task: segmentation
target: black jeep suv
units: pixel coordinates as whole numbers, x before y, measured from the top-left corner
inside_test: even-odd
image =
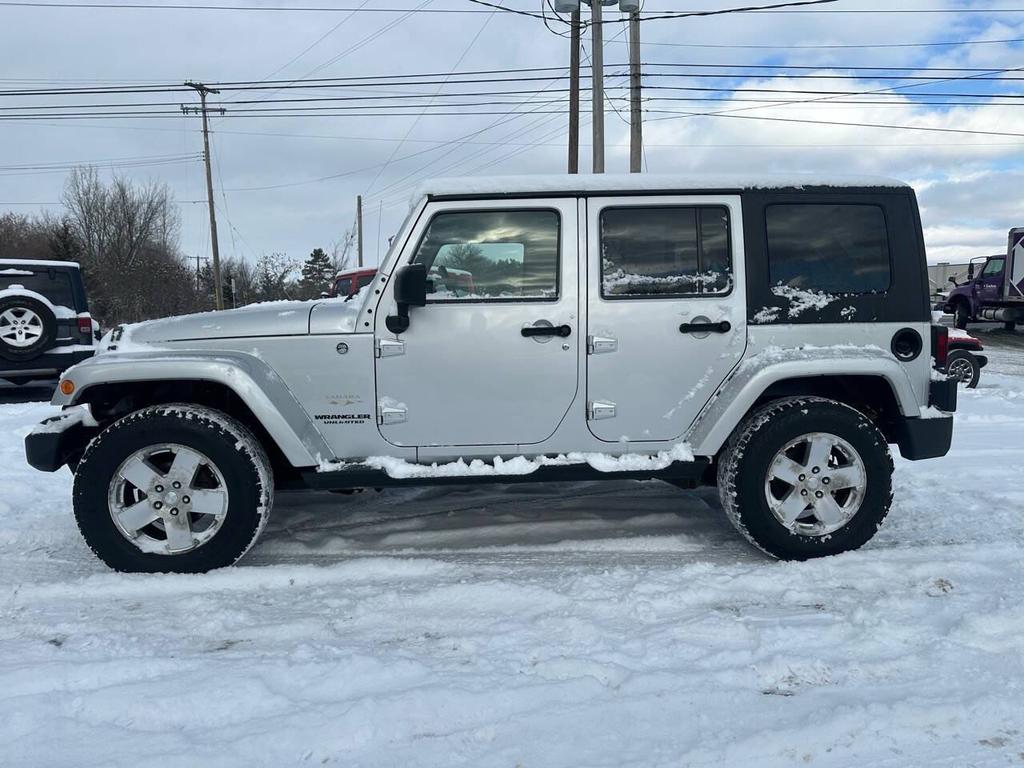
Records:
[[[79,265],[73,262],[26,260],[0,260],[0,380],[19,385],[38,380],[55,378],[66,369],[94,354],[98,328],[89,313],[85,290]]]

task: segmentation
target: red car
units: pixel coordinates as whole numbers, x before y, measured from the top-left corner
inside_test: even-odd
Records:
[[[980,376],[981,370],[988,362],[987,356],[980,354],[984,349],[980,340],[960,329],[950,328],[948,338],[948,353],[945,371],[952,378],[957,379],[959,383],[969,388],[973,388],[977,386]]]
[[[342,271],[336,275],[329,294],[330,297],[341,297],[348,298],[355,295],[362,288],[372,281],[377,271],[376,267],[369,267]]]

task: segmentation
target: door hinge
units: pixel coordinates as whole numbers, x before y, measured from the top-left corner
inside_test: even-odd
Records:
[[[403,407],[385,406],[378,407],[377,420],[379,425],[387,425],[403,423],[407,421],[407,409]]]
[[[613,338],[593,335],[589,335],[587,339],[587,353],[593,355],[613,352],[617,351],[617,340]]]
[[[616,414],[616,403],[605,401],[591,401],[588,406],[588,419],[594,421],[615,418]]]
[[[375,356],[378,358],[384,358],[405,355],[405,346],[404,341],[381,338],[376,341]]]

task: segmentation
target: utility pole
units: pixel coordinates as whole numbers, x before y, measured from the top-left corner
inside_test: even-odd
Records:
[[[643,146],[643,139],[641,101],[642,82],[641,73],[640,23],[638,10],[629,13],[630,93],[630,173],[638,173],[642,172]]]
[[[580,59],[581,29],[580,12],[578,6],[571,12],[570,56],[569,132],[568,141],[568,174],[579,174],[579,139],[580,117]]]
[[[593,173],[602,175],[605,171],[604,110],[603,41],[602,0],[590,0],[592,11],[592,50],[591,54],[592,66],[592,118],[593,140]]]
[[[213,272],[215,293],[215,305],[217,310],[224,310],[223,289],[221,282],[221,276],[218,239],[215,211],[209,138],[208,112],[213,111],[222,115],[227,111],[223,108],[216,108],[208,109],[207,104],[207,95],[212,94],[220,94],[219,90],[209,88],[201,83],[188,81],[183,84],[198,91],[201,101],[201,107],[181,106],[183,114],[201,113],[203,123],[204,154],[211,236]]]
[[[357,251],[358,267],[362,269],[364,261],[363,224],[363,215],[362,196],[358,194],[357,199]]]

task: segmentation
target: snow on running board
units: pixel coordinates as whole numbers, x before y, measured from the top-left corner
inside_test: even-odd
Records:
[[[572,452],[552,457],[538,457],[530,459],[520,455],[506,460],[496,455],[490,464],[480,459],[473,459],[468,463],[463,459],[443,464],[419,464],[392,457],[370,457],[359,463],[320,461],[317,472],[334,472],[358,467],[382,470],[390,477],[396,479],[415,479],[437,477],[451,477],[528,475],[545,466],[563,466],[587,464],[597,471],[606,473],[662,470],[677,462],[694,462],[694,455],[688,443],[678,443],[668,450],[651,455],[639,454],[626,454],[615,456],[606,453]]]

